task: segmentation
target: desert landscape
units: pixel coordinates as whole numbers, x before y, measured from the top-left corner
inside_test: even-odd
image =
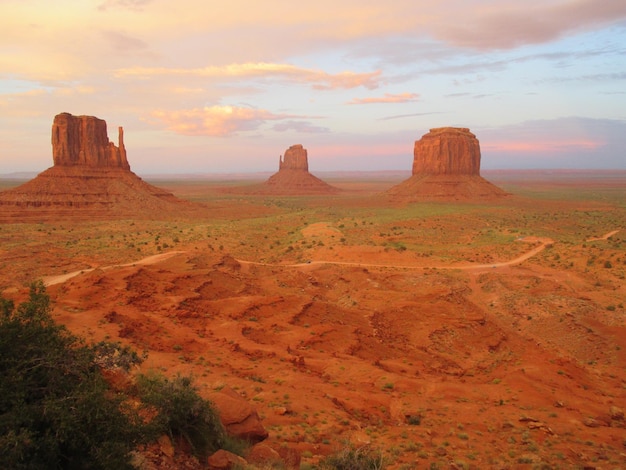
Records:
[[[479,165],[459,143],[452,164],[421,174],[434,160],[419,163],[416,153],[412,174],[325,175],[319,186],[330,190],[301,195],[293,191],[258,191],[268,182],[247,180],[211,181],[204,179],[134,180],[128,185],[150,195],[142,211],[142,196],[129,197],[127,190],[97,190],[113,199],[74,199],[67,185],[36,182],[77,178],[94,189],[110,178],[119,189],[119,171],[129,178],[124,158],[105,172],[103,161],[74,163],[55,156],[53,168],[31,181],[0,181],[0,290],[4,298],[25,299],[30,281],[42,279],[52,300],[54,319],[88,342],[119,341],[147,357],[138,370],[156,370],[167,376],[192,375],[200,393],[220,406],[225,396],[238,398],[236,410],[249,409],[254,421],[242,432],[266,449],[249,460],[249,468],[270,468],[261,455],[277,456],[285,468],[314,468],[321,459],[348,446],[378,450],[388,469],[439,468],[553,468],[618,469],[626,465],[626,282],[626,171],[498,171],[479,176]],[[158,445],[146,453],[145,468],[205,468],[205,462],[195,463]],[[437,186],[446,189],[432,198],[428,189]],[[468,129],[447,132],[467,139]]]

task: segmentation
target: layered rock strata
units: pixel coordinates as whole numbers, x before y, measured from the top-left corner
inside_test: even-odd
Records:
[[[0,221],[49,220],[63,218],[101,219],[106,218],[140,217],[149,218],[158,215],[176,214],[193,208],[191,203],[179,199],[169,192],[146,183],[130,170],[123,139],[123,129],[119,127],[119,140],[117,146],[108,139],[105,121],[91,116],[74,116],[68,113],[61,113],[55,117],[52,127],[52,149],[54,166],[42,172],[35,178],[22,185],[0,193]]]
[[[480,176],[481,155],[479,142],[475,135],[467,128],[444,127],[432,129],[419,140],[415,142],[411,177],[387,191],[387,195],[394,198],[414,200],[422,199],[447,200],[464,200],[493,198],[507,195],[508,194]]]
[[[90,167],[119,168],[130,170],[123,139],[123,127],[118,127],[118,146],[108,140],[106,121],[92,116],[74,116],[68,113],[62,113],[54,117],[52,129],[52,138],[53,162],[55,166],[71,166],[78,165]]]
[[[254,186],[245,190],[245,192],[259,194],[294,195],[302,195],[333,194],[339,192],[339,189],[332,186],[308,172],[308,152],[300,143],[289,147],[279,159],[279,171],[271,176],[267,181],[260,185]]]

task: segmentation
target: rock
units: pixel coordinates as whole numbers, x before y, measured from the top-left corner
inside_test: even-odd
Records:
[[[247,465],[247,461],[241,457],[234,454],[230,452],[221,449],[208,457],[207,462],[209,470],[230,470],[234,468],[245,468]]]
[[[481,156],[479,142],[475,135],[466,128],[445,127],[433,129],[414,144],[414,154],[411,177],[387,191],[386,195],[393,199],[400,199],[409,201],[420,200],[463,200],[490,199],[506,196],[506,192],[495,186],[480,176],[480,164]]]
[[[212,393],[209,397],[219,411],[221,421],[228,433],[236,437],[255,443],[262,441],[268,437],[268,433],[263,426],[256,410],[242,397],[230,388],[226,387],[218,392]]]
[[[158,438],[158,441],[159,447],[162,453],[168,457],[172,458],[174,455],[174,447],[170,439],[167,435],[162,435],[162,436]]]
[[[612,420],[620,421],[624,421],[625,417],[624,410],[616,406],[611,406],[610,409],[610,416]]]
[[[475,135],[466,128],[445,127],[432,129],[418,141],[414,145],[414,158],[412,170],[412,175],[479,175],[481,156],[479,142]]]
[[[92,116],[74,116],[68,113],[62,113],[55,116],[52,127],[52,137],[53,161],[55,166],[63,166],[82,165],[92,167],[112,167],[130,170],[123,139],[123,128],[119,126],[118,147],[108,140],[107,125],[105,121]]]
[[[261,465],[264,464],[268,464],[277,463],[281,461],[279,453],[266,444],[261,443],[253,446],[248,453],[246,460],[250,463]]]
[[[327,194],[336,194],[339,190],[311,174],[308,170],[308,152],[300,143],[289,147],[285,152],[284,157],[279,157],[279,171],[271,176],[265,183],[245,188],[234,189],[233,191],[254,194],[288,195]]]
[[[169,215],[178,217],[185,212],[198,212],[202,207],[177,198],[172,194],[145,182],[130,170],[123,139],[123,129],[119,128],[119,147],[108,141],[105,121],[91,116],[73,116],[67,112],[55,116],[52,128],[52,145],[54,165],[24,184],[0,193],[0,222],[18,222],[56,220],[69,218],[73,219],[152,218],[157,214],[160,218]]]
[[[284,157],[279,157],[279,171],[285,169],[299,170],[308,172],[308,154],[301,144],[297,144],[289,147],[285,152]]]
[[[301,465],[301,453],[296,449],[289,447],[280,447],[278,452],[287,470],[296,470],[300,469]]]

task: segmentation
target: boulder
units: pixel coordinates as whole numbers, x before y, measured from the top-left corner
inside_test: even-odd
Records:
[[[209,470],[230,470],[234,468],[245,468],[247,465],[247,461],[241,457],[237,455],[227,451],[221,449],[208,457],[207,462]]]
[[[226,430],[231,435],[255,443],[262,441],[268,437],[268,432],[263,426],[259,416],[255,408],[239,394],[228,387],[224,387],[221,391],[212,393],[209,397],[219,411],[221,421]]]

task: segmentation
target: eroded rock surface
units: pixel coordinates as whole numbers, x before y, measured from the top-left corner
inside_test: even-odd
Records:
[[[108,140],[106,121],[92,116],[74,116],[68,113],[62,113],[55,116],[52,127],[52,149],[54,166],[42,172],[35,178],[19,186],[0,193],[0,222],[21,222],[31,220],[55,220],[61,218],[83,219],[133,217],[151,217],[156,213],[163,215],[178,213],[197,209],[191,203],[179,199],[169,192],[146,183],[130,170],[123,138],[123,130],[120,126],[117,146]]]
[[[431,129],[429,133],[425,135],[419,140],[415,142],[412,174],[453,175],[479,175],[481,155],[479,142],[475,135],[466,128],[443,127]]]
[[[289,147],[286,151],[283,158],[281,155],[279,162],[279,170],[289,169],[296,170],[300,170],[308,172],[308,156],[307,151],[300,143]]]
[[[120,168],[130,170],[123,139],[123,127],[118,127],[118,146],[109,141],[106,121],[92,116],[74,116],[69,113],[62,113],[55,116],[52,127],[52,135],[53,161],[55,166],[65,166],[82,165],[91,167]]]
[[[508,194],[480,176],[480,167],[481,155],[479,142],[475,135],[467,128],[443,127],[432,129],[419,140],[415,142],[412,170],[412,176],[408,179],[388,190],[386,194],[392,198],[410,201],[417,200],[469,200],[498,198]]]

